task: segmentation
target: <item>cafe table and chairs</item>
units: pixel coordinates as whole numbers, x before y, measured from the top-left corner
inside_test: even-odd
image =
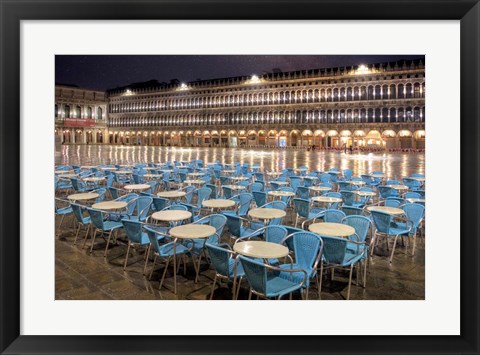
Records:
[[[198,188],[199,188],[206,183],[204,180],[198,179],[188,179],[184,180],[184,183],[188,185],[192,185]]]
[[[127,202],[119,202],[109,201],[107,202],[102,202],[92,205],[92,208],[87,208],[88,214],[89,212],[91,222],[95,229],[92,239],[90,250],[90,254],[92,253],[95,240],[97,233],[100,233],[101,236],[108,233],[108,236],[104,254],[104,257],[106,257],[112,234],[115,230],[115,242],[118,234],[118,229],[122,228],[123,224],[119,221],[115,221],[109,220],[106,216],[104,211],[109,210],[116,210],[124,208],[127,206]],[[82,248],[82,250],[85,246],[88,235],[87,233]]]
[[[267,195],[272,197],[273,199],[282,200],[288,198],[288,199],[294,197],[295,195],[296,194],[292,191],[285,191],[277,190],[267,191]]]
[[[342,201],[341,195],[337,197],[338,196],[328,196],[328,194],[333,194],[333,193],[330,192],[324,195],[316,196],[315,196],[310,199],[313,202],[318,203],[325,206],[328,209],[337,208],[339,203],[343,202]],[[335,193],[335,194],[339,194],[340,193]]]
[[[216,210],[219,211],[227,210],[232,208],[236,206],[236,202],[230,199],[210,199],[202,201],[202,205],[204,207],[210,209],[212,213]]]
[[[78,193],[72,194],[67,196],[67,199],[73,202],[81,201],[83,203],[93,200],[99,197],[100,196],[98,193],[94,192],[86,192],[84,193]]]
[[[187,224],[185,225],[177,226],[169,230],[169,235],[174,238],[173,243],[173,253],[172,253],[174,268],[174,293],[176,294],[177,287],[176,286],[176,256],[178,255],[177,250],[181,251],[185,258],[185,250],[191,252],[194,245],[194,240],[208,238],[216,233],[216,228],[212,226],[204,224]],[[197,263],[193,263],[195,269],[196,275],[196,279],[198,279],[198,272]],[[186,242],[190,242],[190,248],[185,247]]]

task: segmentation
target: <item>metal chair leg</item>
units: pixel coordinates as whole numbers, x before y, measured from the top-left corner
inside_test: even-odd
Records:
[[[349,281],[348,286],[347,296],[347,300],[349,300],[350,294],[351,285],[353,269],[353,263],[350,267]]]
[[[392,251],[389,262],[392,263],[394,253],[395,249],[398,236],[397,234],[394,239],[394,243],[393,246]]]
[[[213,298],[213,296],[216,284],[217,279],[217,275],[216,273],[214,279],[211,292],[210,296],[210,300],[214,299]]]
[[[124,266],[123,270],[125,271],[129,256],[129,252],[131,245],[130,239],[128,242],[128,245],[125,259]]]
[[[94,243],[98,229],[97,230],[96,228],[93,236],[90,250],[90,254],[92,253],[93,249]]]
[[[108,256],[107,255],[107,253],[110,242],[111,237],[113,230],[111,230],[108,235],[107,243],[106,246],[104,254],[104,257]]]

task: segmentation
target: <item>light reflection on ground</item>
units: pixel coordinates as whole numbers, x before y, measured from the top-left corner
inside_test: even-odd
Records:
[[[138,162],[190,161],[194,159],[200,159],[206,162],[212,162],[217,159],[222,163],[231,163],[236,162],[252,164],[257,163],[265,170],[277,170],[289,167],[294,168],[305,165],[311,170],[323,171],[333,167],[341,169],[349,168],[357,175],[375,170],[383,170],[389,178],[398,178],[408,176],[416,172],[425,174],[425,155],[418,153],[346,153],[335,151],[277,150],[246,149],[232,148],[191,148],[144,146],[92,145],[63,145],[60,152],[55,153],[55,164],[81,165],[100,164],[126,164]]]

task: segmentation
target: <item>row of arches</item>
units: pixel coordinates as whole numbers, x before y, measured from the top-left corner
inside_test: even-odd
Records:
[[[351,109],[317,110],[288,111],[249,112],[189,115],[171,115],[151,117],[111,117],[109,121],[109,127],[167,126],[215,125],[234,125],[239,124],[243,125],[254,124],[288,124],[343,123],[380,123],[425,122],[425,107],[416,106],[412,107],[394,107]]]
[[[115,144],[140,145],[198,146],[247,147],[255,146],[274,147],[309,147],[313,145],[320,147],[340,147],[344,146],[363,147],[382,147],[386,149],[395,148],[425,148],[425,130],[414,131],[406,130],[353,130],[298,130],[293,130],[199,130],[147,131],[110,131],[108,143]]]
[[[94,107],[90,106],[73,105],[67,104],[61,105],[55,104],[55,117],[56,119],[60,118],[65,119],[65,118],[90,119],[102,120],[104,117],[104,110],[99,106],[95,109]]]
[[[109,113],[143,112],[182,109],[195,109],[225,107],[290,104],[304,103],[339,102],[370,100],[408,99],[421,98],[425,97],[425,82],[415,82],[413,83],[406,83],[377,85],[349,86],[350,87],[302,90],[280,91],[244,94],[227,94],[223,95],[177,98],[173,99],[151,100],[138,101],[139,99],[131,102],[115,103],[111,103],[109,107]]]

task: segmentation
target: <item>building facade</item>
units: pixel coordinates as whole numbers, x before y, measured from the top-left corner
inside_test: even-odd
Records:
[[[423,60],[414,60],[335,68],[319,69],[288,72],[275,71],[269,74],[196,81],[188,83],[173,81],[168,84],[150,81],[108,91],[108,139],[103,140],[110,144],[131,144],[177,146],[277,147],[341,147],[345,146],[387,148],[425,148],[425,66]]]
[[[107,142],[103,137],[108,137],[107,120],[107,112],[108,103],[106,93],[102,91],[98,91],[82,89],[74,86],[64,85],[56,85],[55,90],[55,132],[57,140],[63,144],[93,144]]]

